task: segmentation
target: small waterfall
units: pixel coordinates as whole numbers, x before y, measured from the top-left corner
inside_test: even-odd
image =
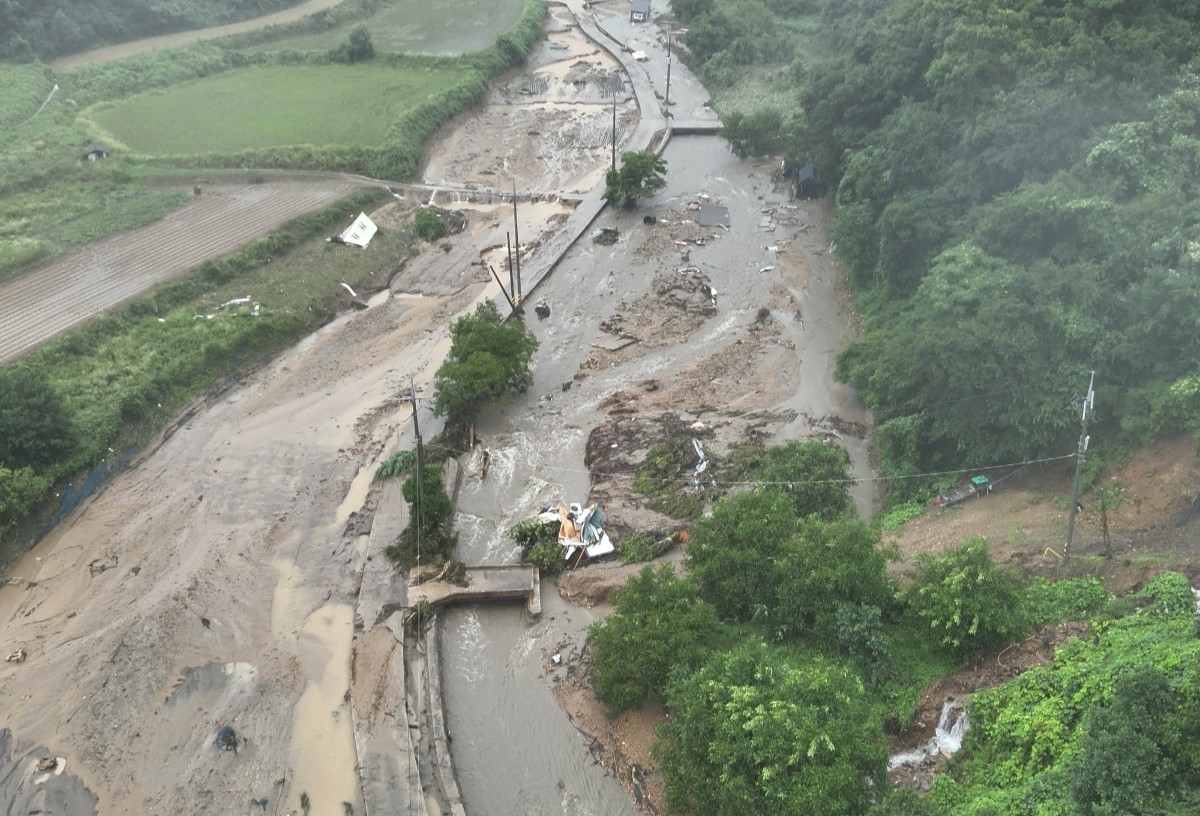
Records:
[[[935,730],[934,736],[925,745],[890,756],[887,765],[888,772],[905,765],[917,765],[932,757],[952,755],[961,749],[963,736],[969,727],[969,720],[963,702],[949,696],[944,702]]]

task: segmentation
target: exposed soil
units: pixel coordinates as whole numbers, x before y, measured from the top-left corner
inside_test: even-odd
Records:
[[[601,178],[612,148],[614,108],[616,113],[616,140],[618,147],[637,123],[638,113],[620,64],[581,34],[572,13],[563,6],[551,6],[546,25],[549,39],[532,54],[525,69],[491,92],[484,110],[468,112],[446,123],[430,141],[425,160],[424,178],[431,183],[444,180],[508,190],[514,179],[519,180],[521,190],[553,190],[576,196],[593,187]]]

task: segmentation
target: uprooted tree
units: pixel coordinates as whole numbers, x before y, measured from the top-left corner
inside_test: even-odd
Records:
[[[651,152],[631,151],[623,154],[620,169],[611,169],[606,173],[604,198],[612,203],[620,203],[625,206],[632,206],[637,199],[651,197],[666,186],[666,161],[660,156]]]

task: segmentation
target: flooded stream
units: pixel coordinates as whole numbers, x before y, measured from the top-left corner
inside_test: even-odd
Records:
[[[707,136],[674,139],[666,151],[669,187],[655,200],[632,211],[606,209],[593,226],[617,228],[621,238],[612,246],[599,246],[585,235],[535,294],[552,304],[549,319],[526,321],[541,343],[534,362],[534,386],[502,411],[488,412],[476,426],[493,459],[486,482],[468,461],[458,504],[459,558],[468,563],[513,563],[520,554],[503,531],[546,504],[585,500],[591,482],[583,464],[587,434],[602,417],[596,405],[618,389],[692,365],[751,324],[779,278],[761,273],[768,246],[785,237],[783,229],[770,235],[759,229],[760,213],[768,203],[783,207],[787,198],[774,190],[767,170],[736,159],[719,140]],[[443,662],[444,693],[453,754],[468,814],[634,814],[628,794],[591,758],[584,737],[575,730],[550,693],[542,662],[564,642],[580,644],[592,614],[559,600],[553,582],[542,581],[543,617],[535,622],[517,604],[451,609],[444,613]],[[621,300],[631,301],[647,290],[656,271],[675,260],[636,253],[644,213],[674,209],[701,192],[731,208],[732,229],[720,239],[692,252],[691,263],[699,263],[721,295],[717,314],[709,318],[685,346],[652,347],[628,363],[597,371],[577,383],[572,379],[602,333],[598,324],[614,312]],[[832,380],[833,358],[850,333],[839,312],[833,268],[819,253],[827,247],[818,229],[811,238],[798,232],[790,251],[810,256],[811,279],[795,283],[798,316],[785,328],[803,362],[798,387],[782,407],[797,411],[798,419],[784,426],[781,436],[796,432],[804,417],[835,413],[865,422],[865,412],[850,393],[838,390]],[[854,492],[859,507],[870,510],[873,482],[864,481]],[[868,476],[864,448],[850,451],[856,472]],[[811,222],[821,217],[817,203],[793,204]]]

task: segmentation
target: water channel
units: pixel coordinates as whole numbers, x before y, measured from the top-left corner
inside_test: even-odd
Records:
[[[476,427],[493,455],[486,482],[468,465],[458,505],[459,558],[469,563],[512,563],[520,555],[503,531],[544,504],[586,500],[590,481],[582,463],[588,432],[601,418],[596,404],[620,388],[693,364],[749,325],[779,279],[763,273],[765,245],[784,237],[783,231],[767,236],[756,228],[764,205],[785,206],[787,197],[774,190],[764,167],[737,160],[717,138],[682,136],[668,145],[669,187],[655,199],[633,211],[605,210],[593,226],[618,228],[622,238],[613,246],[596,246],[584,235],[536,294],[552,304],[550,319],[526,321],[539,339],[533,388],[505,409],[484,415]],[[543,617],[532,621],[519,605],[476,606],[443,612],[443,679],[449,731],[463,797],[469,814],[634,814],[633,805],[615,780],[607,777],[550,693],[542,662],[565,642],[579,646],[592,613],[561,601],[552,582],[542,582]],[[645,212],[674,210],[698,193],[707,193],[730,208],[733,228],[719,240],[692,254],[720,293],[718,310],[685,346],[652,349],[627,364],[597,371],[563,391],[601,334],[598,323],[613,313],[622,299],[630,301],[647,290],[656,270],[676,263],[674,256],[645,258],[635,252]],[[862,406],[832,383],[833,357],[850,332],[840,315],[832,266],[818,257],[819,231],[808,242],[798,239],[791,251],[811,254],[810,279],[791,293],[799,305],[785,330],[803,359],[799,386],[783,407],[816,417],[837,411],[853,419]],[[857,473],[868,474],[865,445],[847,439]],[[817,203],[803,202],[792,205],[810,222],[821,218]],[[871,481],[857,488],[856,501],[866,509],[873,499]],[[785,423],[781,436],[795,430]]]

